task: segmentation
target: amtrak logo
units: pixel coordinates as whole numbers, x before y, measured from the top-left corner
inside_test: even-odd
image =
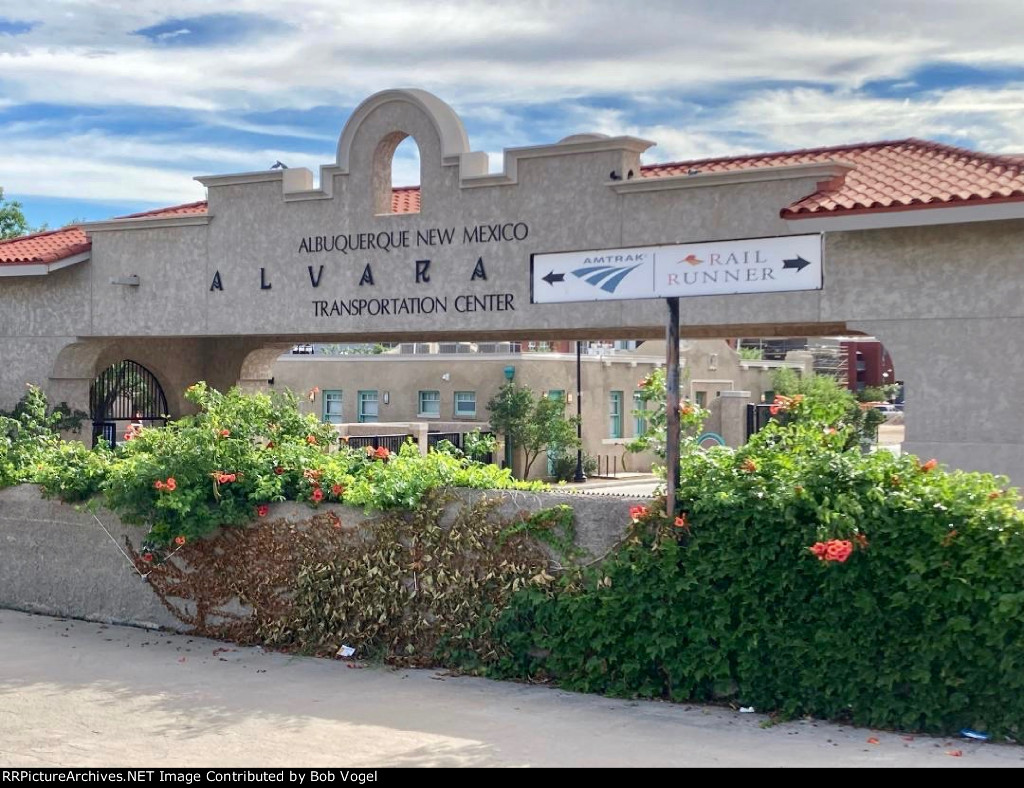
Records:
[[[646,262],[644,253],[587,257],[584,261],[584,267],[570,271],[573,275],[610,294],[615,292],[617,288],[628,275]],[[621,263],[635,263],[632,265],[621,265]]]
[[[641,265],[640,264],[627,267],[599,266],[579,268],[570,273],[609,293],[614,293],[619,284],[633,271]]]

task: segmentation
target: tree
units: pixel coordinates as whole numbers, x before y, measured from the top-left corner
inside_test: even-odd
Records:
[[[533,463],[544,450],[549,448],[561,452],[579,446],[576,434],[576,419],[565,417],[565,401],[543,396],[536,398],[528,387],[508,382],[489,401],[486,406],[490,414],[490,423],[492,431],[503,434],[506,444],[523,450],[525,457],[523,479],[528,478]]]
[[[0,240],[17,237],[28,233],[30,229],[20,202],[5,200],[3,190],[0,186]]]

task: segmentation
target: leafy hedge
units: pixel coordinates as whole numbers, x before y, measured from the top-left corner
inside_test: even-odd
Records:
[[[46,398],[38,387],[29,385],[28,390],[10,414],[0,412],[0,488],[28,480],[34,473],[43,454],[58,443],[57,429],[62,417],[60,413],[48,414]]]
[[[376,510],[414,509],[430,490],[454,486],[494,489],[513,488],[537,489],[541,485],[516,482],[506,470],[439,453],[421,456],[417,447],[409,443],[397,453],[349,448],[328,425],[298,411],[294,397],[287,394],[245,394],[236,389],[224,394],[199,383],[187,390],[185,397],[199,407],[199,414],[172,421],[165,428],[132,430],[114,452],[102,446],[90,450],[78,442],[62,443],[52,433],[33,446],[30,468],[19,454],[20,472],[11,473],[13,481],[36,480],[47,494],[68,501],[84,501],[97,495],[126,522],[147,526],[146,548],[152,551],[207,535],[222,526],[238,525],[266,515],[269,502],[293,500],[316,506],[325,501],[343,502]]]
[[[1005,480],[984,474],[945,471],[909,456],[844,450],[855,427],[835,429],[808,416],[812,405],[797,402],[791,425],[772,424],[740,450],[693,451],[684,456],[678,501],[684,513],[674,524],[655,512],[639,512],[626,542],[603,564],[566,577],[557,593],[534,589],[518,595],[500,620],[497,635],[508,650],[488,667],[496,675],[552,678],[571,690],[683,700],[729,700],[789,716],[806,714],[881,727],[950,732],[966,726],[1017,739],[1024,731],[1024,522],[1017,491],[1004,489]]]

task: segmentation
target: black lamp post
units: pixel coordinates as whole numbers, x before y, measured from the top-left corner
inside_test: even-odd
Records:
[[[576,345],[576,380],[577,384],[576,399],[577,421],[577,433],[578,443],[576,468],[573,481],[577,483],[585,482],[587,479],[583,469],[581,398],[582,393],[581,388],[581,341],[577,340]]]

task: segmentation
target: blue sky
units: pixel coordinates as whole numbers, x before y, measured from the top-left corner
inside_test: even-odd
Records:
[[[313,169],[332,160],[338,136],[351,110],[369,94],[389,87],[422,87],[453,105],[464,120],[473,149],[487,151],[499,170],[502,148],[552,142],[575,132],[631,133],[657,142],[645,160],[661,161],[918,136],[991,152],[1024,153],[1024,4],[1017,0],[865,0],[851,5],[794,0],[586,0],[518,0],[514,3],[430,0],[291,0],[287,3],[247,0],[109,3],[104,0],[0,1],[0,183],[9,198],[21,200],[31,223],[59,226],[73,219],[96,219],[205,197],[194,175],[267,169],[276,160]],[[396,184],[415,183],[419,177],[414,145],[401,148],[394,166]]]

